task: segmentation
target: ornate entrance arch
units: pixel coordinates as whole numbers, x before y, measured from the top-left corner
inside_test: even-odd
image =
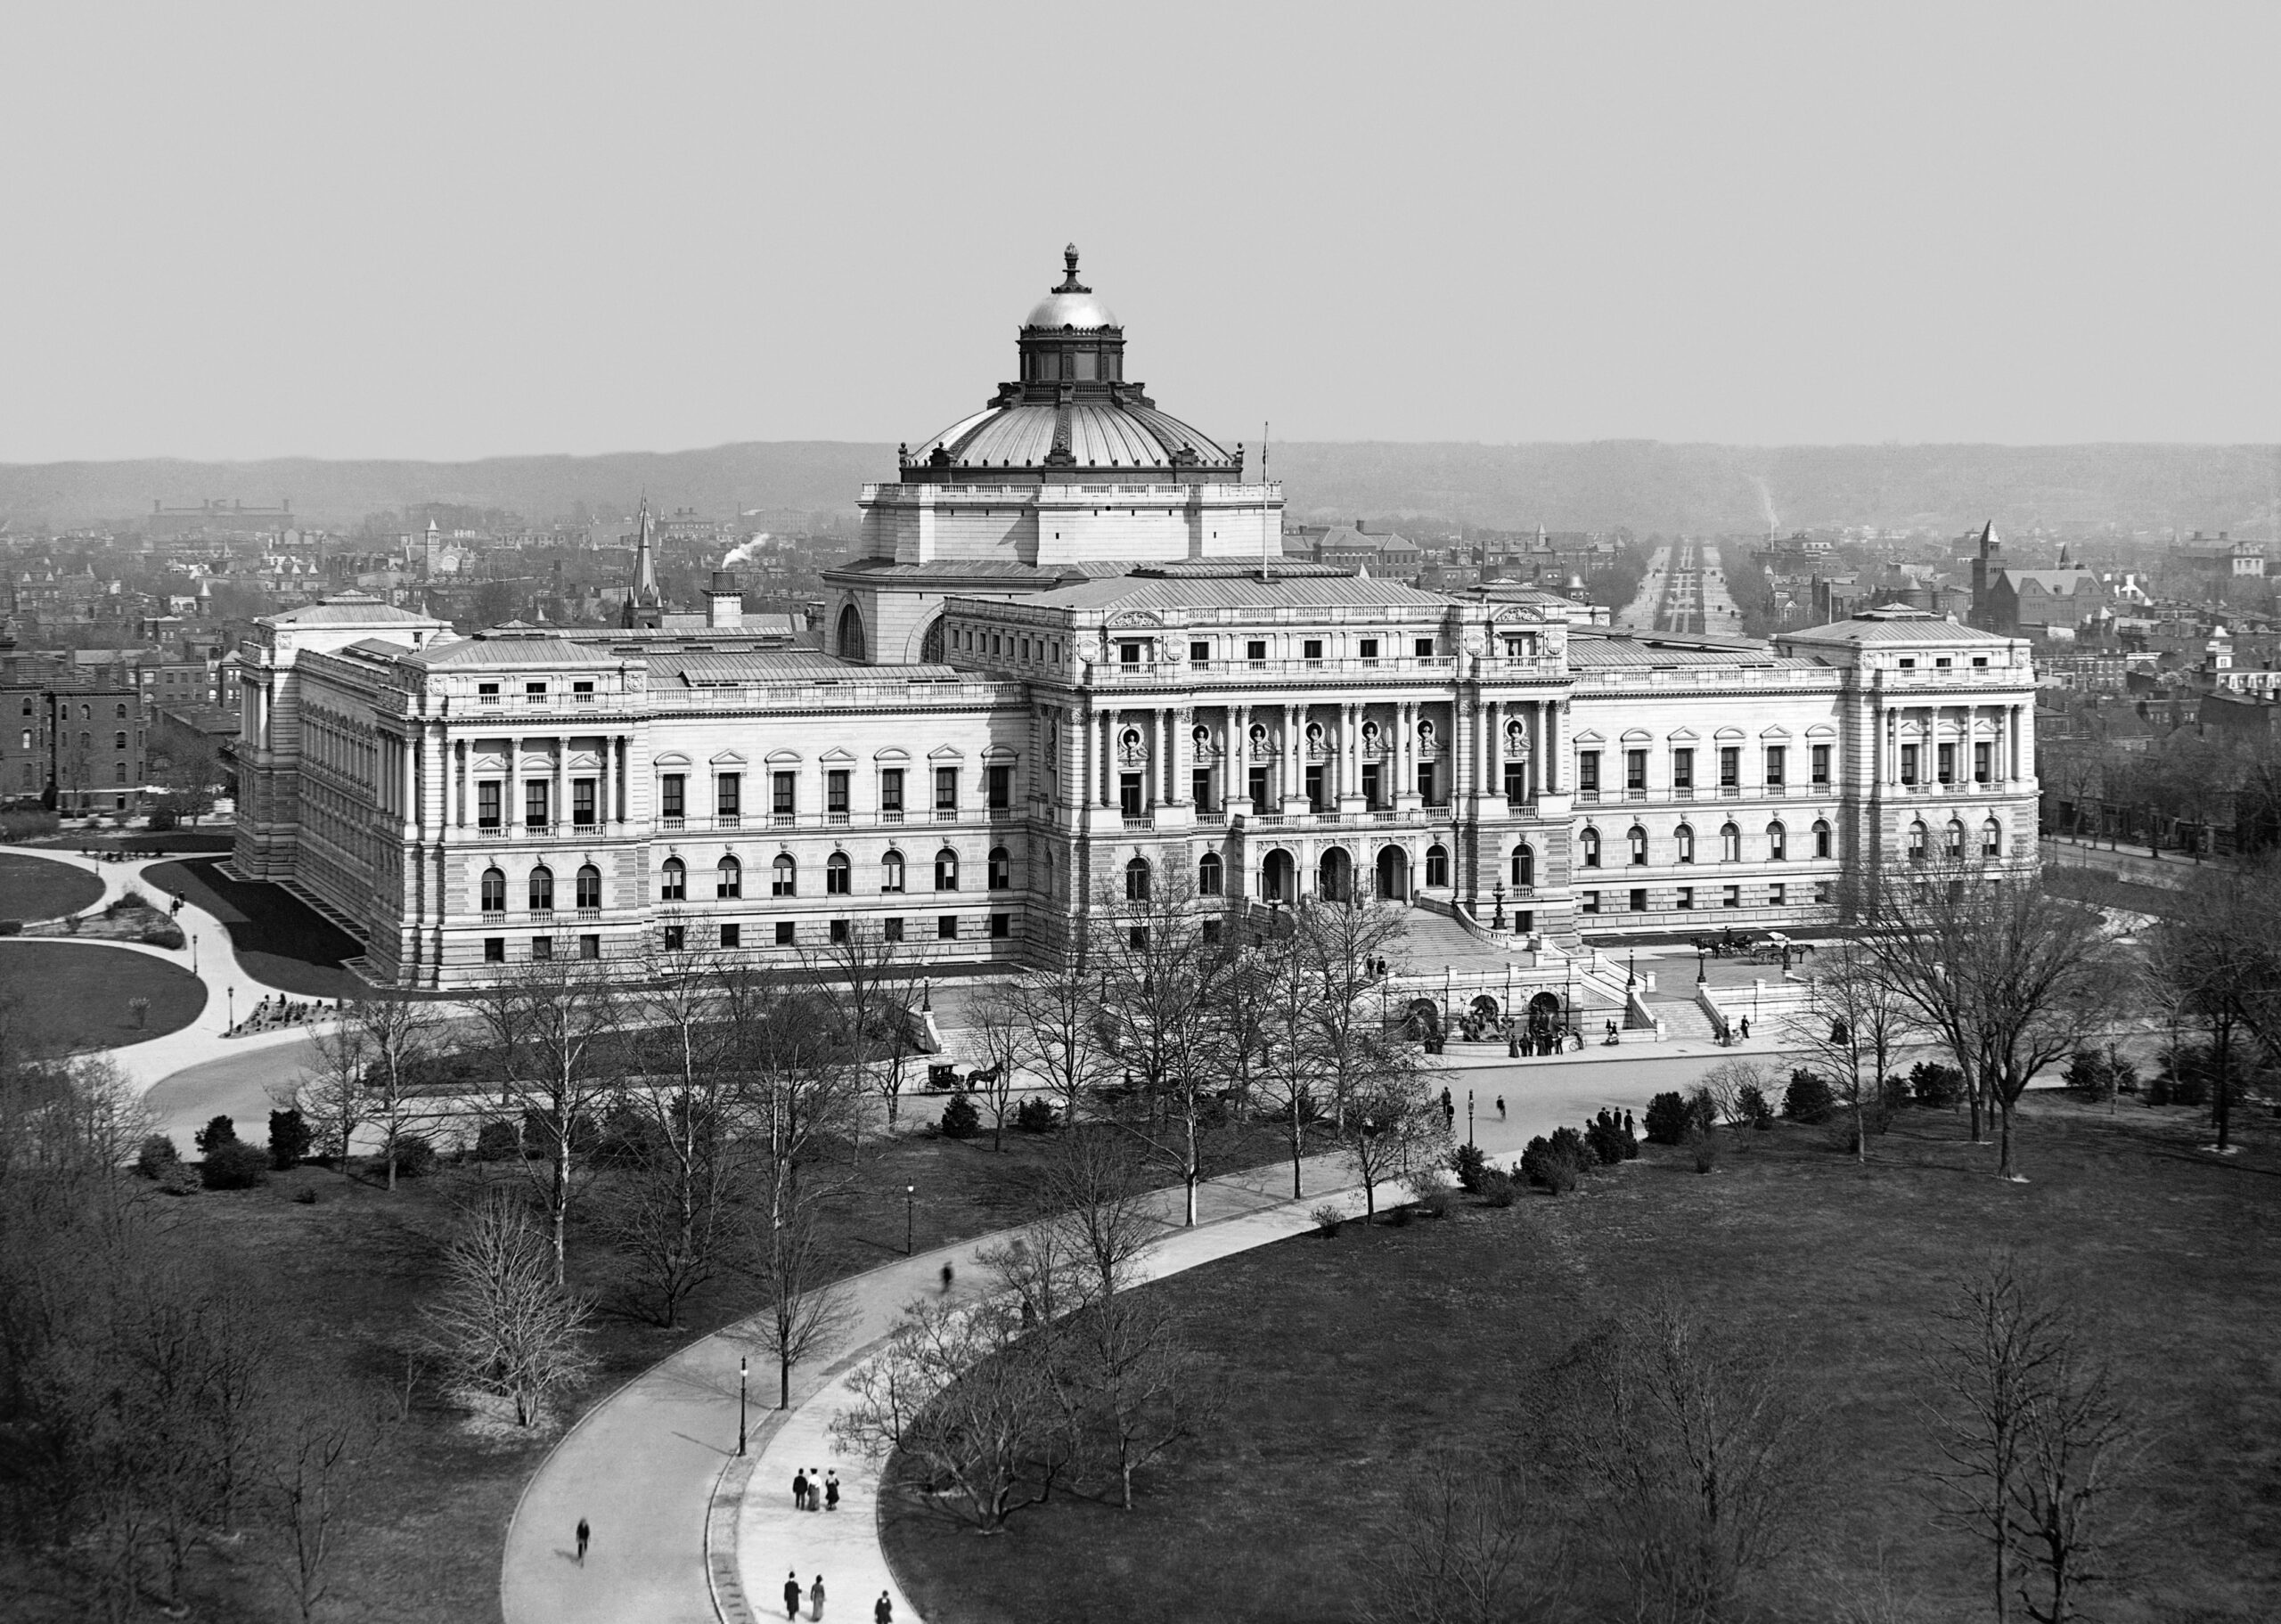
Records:
[[[1324,853],[1319,862],[1317,896],[1323,901],[1345,903],[1353,901],[1353,866],[1352,857],[1342,846],[1332,846]]]
[[[1263,901],[1294,905],[1296,902],[1296,865],[1290,852],[1277,847],[1267,853],[1263,864]]]
[[[1376,889],[1378,897],[1383,901],[1405,901],[1409,895],[1409,854],[1402,846],[1390,845],[1382,848],[1376,860]]]

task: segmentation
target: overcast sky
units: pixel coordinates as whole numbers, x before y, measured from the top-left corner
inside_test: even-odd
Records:
[[[1089,281],[1126,322],[1129,368],[1166,408],[1229,437],[1499,441],[1634,437],[1737,443],[2281,439],[2280,5],[1434,4],[642,5],[160,7],[6,4],[1,12],[0,462],[152,455],[389,457],[681,448],[757,439],[918,440],[977,406],[1013,366],[1015,327],[1076,240]]]

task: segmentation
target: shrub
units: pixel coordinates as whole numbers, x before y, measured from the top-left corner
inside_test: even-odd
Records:
[[[1688,1101],[1693,1124],[1706,1134],[1720,1126],[1721,1114],[1717,1098],[1709,1088],[1699,1086],[1689,1091]]]
[[[1519,1171],[1530,1185],[1549,1189],[1557,1195],[1574,1187],[1579,1171],[1555,1151],[1549,1139],[1542,1135],[1530,1140],[1518,1163]]]
[[[1581,1173],[1591,1168],[1596,1161],[1579,1130],[1566,1126],[1554,1130],[1549,1141],[1556,1151],[1565,1153]]]
[[[478,1126],[473,1154],[476,1160],[482,1162],[497,1162],[520,1159],[522,1154],[521,1143],[514,1123],[507,1120],[491,1119],[484,1122]]]
[[[270,1161],[273,1171],[287,1171],[298,1164],[307,1155],[314,1139],[314,1133],[298,1109],[290,1108],[270,1112],[268,1138]]]
[[[1963,1095],[1963,1075],[1959,1068],[1925,1060],[1913,1065],[1909,1074],[1909,1087],[1917,1104],[1930,1108],[1954,1108],[1960,1104]]]
[[[265,1183],[269,1171],[269,1157],[263,1149],[231,1138],[209,1148],[199,1167],[199,1177],[204,1187],[209,1190],[247,1189]]]
[[[1467,1193],[1478,1193],[1486,1166],[1485,1156],[1476,1145],[1464,1144],[1457,1147],[1451,1152],[1450,1165],[1456,1175],[1459,1187]]]
[[[1835,1109],[1835,1098],[1829,1083],[1815,1073],[1803,1068],[1794,1071],[1785,1094],[1782,1114],[1792,1120],[1809,1124],[1818,1124],[1827,1121]]]
[[[945,1136],[959,1139],[971,1138],[978,1131],[980,1124],[978,1113],[967,1094],[961,1091],[955,1094],[944,1107],[940,1122],[940,1130]]]
[[[1309,1215],[1320,1233],[1327,1236],[1336,1236],[1347,1217],[1342,1208],[1331,1202],[1317,1205]]]
[[[1881,1134],[1889,1130],[1895,1117],[1909,1104],[1909,1088],[1905,1079],[1896,1073],[1887,1075],[1876,1087],[1872,1096],[1871,1107],[1866,1114],[1870,1130]]]
[[[393,1159],[396,1175],[401,1179],[413,1179],[426,1176],[433,1171],[437,1160],[437,1152],[429,1138],[420,1133],[405,1133],[398,1136],[393,1147]],[[380,1171],[386,1171],[388,1156],[379,1158]]]
[[[1613,1166],[1637,1154],[1636,1138],[1626,1130],[1622,1117],[1612,1110],[1604,1108],[1585,1124],[1582,1138],[1598,1164]]]
[[[136,939],[143,943],[169,951],[179,951],[186,945],[186,938],[181,929],[172,921],[163,917],[154,917],[144,926]]]
[[[150,812],[147,820],[147,827],[150,832],[156,833],[170,832],[177,828],[179,820],[176,812],[171,804],[162,799]]]
[[[300,1204],[315,1204],[319,1199],[318,1193],[313,1186],[305,1185],[296,1191],[292,1200]]]
[[[1674,1090],[1656,1094],[1649,1102],[1645,1120],[1646,1137],[1649,1142],[1663,1145],[1676,1145],[1683,1142],[1690,1124],[1690,1109],[1686,1100]]]
[[[1022,1102],[1017,1109],[1014,1117],[1014,1124],[1018,1130],[1032,1133],[1050,1132],[1056,1126],[1057,1115],[1053,1104],[1041,1097],[1032,1096]]]
[[[55,835],[61,828],[60,818],[54,812],[37,810],[23,810],[0,812],[0,841],[22,842]]]
[[[1700,1175],[1714,1171],[1719,1158],[1719,1146],[1717,1138],[1710,1133],[1697,1130],[1689,1140],[1695,1171]]]
[[[19,919],[0,919],[0,936],[16,936],[21,934],[24,923]]]
[[[1493,1208],[1509,1208],[1517,1198],[1518,1187],[1513,1175],[1502,1170],[1492,1167],[1484,1169],[1479,1178],[1478,1192],[1484,1203]]]
[[[223,1145],[238,1143],[233,1120],[225,1114],[212,1117],[206,1127],[194,1132],[193,1137],[195,1147],[202,1155],[209,1155]]]
[[[185,1196],[196,1193],[203,1186],[200,1171],[192,1164],[177,1160],[164,1166],[158,1178],[158,1187],[163,1193],[172,1196]]]
[[[1443,1182],[1439,1169],[1428,1168],[1411,1173],[1403,1179],[1404,1186],[1418,1210],[1427,1216],[1438,1219],[1449,1216],[1455,1207],[1457,1194]]]
[[[1755,1083],[1745,1083],[1737,1091],[1737,1119],[1759,1130],[1770,1129],[1774,1119],[1774,1113],[1762,1088]]]
[[[2113,1070],[2105,1054],[2092,1049],[2078,1049],[2070,1057],[2063,1073],[2064,1085],[2069,1091],[2097,1098],[2105,1098],[2113,1083]]]
[[[137,1172],[146,1178],[158,1179],[170,1168],[181,1163],[179,1153],[170,1136],[154,1132],[145,1138],[139,1148],[135,1163]]]

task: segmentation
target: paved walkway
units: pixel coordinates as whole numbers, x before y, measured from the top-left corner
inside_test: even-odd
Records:
[[[898,1621],[918,1617],[894,1585],[877,1542],[875,1478],[866,1463],[830,1456],[823,1442],[844,1375],[885,1336],[907,1302],[937,1287],[946,1261],[969,1285],[982,1275],[977,1254],[1010,1237],[1011,1230],[888,1264],[846,1283],[857,1322],[837,1361],[796,1371],[791,1414],[754,1410],[763,1432],[747,1460],[755,1493],[744,1498],[735,1465],[738,1355],[756,1353],[734,1327],[691,1344],[604,1399],[560,1441],[530,1481],[509,1531],[501,1580],[506,1624],[565,1624],[635,1620],[699,1624],[716,1617],[709,1579],[721,1579],[727,1618],[765,1615],[789,1567],[798,1564],[804,1587],[822,1570],[837,1616],[863,1618],[882,1587],[895,1595]],[[1649,1097],[1704,1061],[1664,1054],[1656,1065],[1504,1064],[1476,1084],[1476,1138],[1493,1159],[1510,1160],[1533,1135],[1582,1120],[1603,1104],[1642,1111]],[[1309,1211],[1351,1180],[1330,1159],[1312,1158],[1304,1170],[1307,1194],[1290,1202],[1288,1163],[1213,1180],[1199,1192],[1200,1228],[1171,1230],[1152,1269],[1166,1274],[1304,1229]],[[838,1514],[793,1514],[788,1488],[797,1469],[837,1468],[846,1493]],[[593,1526],[594,1544],[583,1568],[571,1560],[569,1537],[582,1515]],[[773,1369],[756,1356],[753,1389],[764,1405],[773,1393]],[[749,1581],[756,1608],[739,1614],[740,1575]],[[1491,1089],[1507,1094],[1508,1116],[1496,1121]],[[1454,1087],[1462,1132],[1465,1086]],[[707,1524],[716,1530],[708,1575]],[[1360,1208],[1359,1191],[1346,1189],[1342,1198]],[[1162,1196],[1169,1215],[1180,1193]]]

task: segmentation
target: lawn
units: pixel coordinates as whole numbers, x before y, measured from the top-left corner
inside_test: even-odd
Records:
[[[1018,1516],[1007,1536],[981,1539],[907,1507],[887,1521],[888,1548],[916,1608],[934,1624],[1028,1618],[1141,1623],[1210,1614],[1271,1624],[1353,1617],[1353,1568],[1377,1517],[1398,1514],[1396,1469],[1442,1440],[1513,1439],[1538,1373],[1600,1318],[1664,1288],[1761,1330],[1794,1358],[1799,1401],[1827,1407],[1823,1427],[1841,1463],[1817,1555],[1858,1574],[1883,1555],[1896,1588],[1928,1620],[1986,1617],[1984,1561],[1976,1547],[1930,1522],[1920,1476],[1931,1456],[1920,1418],[1923,1338],[1960,1276],[2000,1244],[2062,1283],[2157,1440],[2139,1501],[2149,1521],[2131,1553],[2137,1578],[2097,1606],[2106,1620],[2252,1620],[2281,1605],[2281,1543],[2271,1537],[2281,1491],[2281,1145],[2269,1119],[2250,1125],[2244,1154],[2223,1162],[2196,1150],[2208,1135],[2199,1114],[2125,1106],[2119,1115],[2040,1096],[2020,1142],[2029,1185],[2002,1186],[1986,1175],[1992,1153],[1961,1144],[1952,1118],[1907,1114],[1863,1170],[1830,1149],[1823,1130],[1785,1124],[1730,1152],[1710,1177],[1660,1149],[1566,1198],[1533,1196],[1506,1212],[1468,1205],[1455,1219],[1293,1239],[1157,1285],[1227,1383],[1224,1414],[1206,1436],[1148,1479],[1135,1513],[1065,1495]],[[1833,1616],[1802,1580],[1799,1619]]]
[[[238,882],[219,875],[213,859],[158,864],[143,871],[150,885],[185,895],[191,903],[212,913],[227,926],[239,960],[251,975],[297,996],[336,999],[360,996],[369,989],[344,965],[363,951],[357,941],[274,885]]]
[[[103,883],[93,874],[64,863],[11,852],[0,852],[0,917],[29,922],[45,920],[76,913],[100,901]]]
[[[203,1008],[207,996],[201,983],[184,967],[149,954],[93,943],[46,939],[0,938],[0,995],[21,1000],[25,1018],[35,1033],[68,1049],[108,1049],[142,1041],[187,1026]],[[127,1003],[138,996],[151,1000],[141,1024]]]
[[[518,1176],[512,1163],[447,1168],[388,1193],[378,1184],[314,1167],[298,1168],[249,1192],[205,1192],[166,1202],[163,1212],[182,1243],[241,1268],[271,1302],[281,1351],[324,1383],[385,1403],[385,1387],[402,1372],[397,1349],[418,1334],[420,1307],[437,1288],[437,1261],[458,1205],[486,1179]],[[554,1438],[480,1437],[430,1385],[422,1385],[383,1455],[364,1471],[331,1614],[368,1624],[468,1624],[499,1618],[499,1569],[506,1525],[523,1485]],[[844,1180],[844,1192],[828,1204],[828,1237],[834,1265],[853,1273],[903,1253],[907,1186],[918,1190],[910,1210],[913,1241],[921,1251],[1027,1219],[1045,1140],[1010,1132],[1005,1153],[926,1133],[866,1141],[859,1163],[822,1162],[812,1173]],[[675,1349],[755,1310],[753,1289],[732,1275],[713,1283],[685,1308],[682,1328],[666,1333],[625,1311],[610,1258],[590,1226],[604,1187],[594,1184],[574,1213],[570,1242],[572,1284],[601,1304],[593,1347],[601,1367],[576,1402],[587,1406]],[[290,1615],[245,1551],[203,1550],[191,1575],[196,1616],[269,1624]],[[40,1623],[78,1615],[62,1610],[21,1614]],[[0,1570],[0,1616],[16,1600]],[[292,1199],[303,1188],[317,1192],[315,1205]]]

